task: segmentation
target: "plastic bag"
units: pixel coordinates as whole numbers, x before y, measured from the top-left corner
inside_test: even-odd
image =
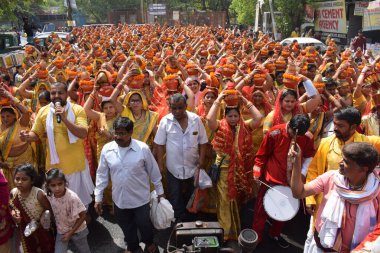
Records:
[[[200,169],[199,174],[199,182],[198,184],[200,189],[202,190],[213,187],[212,186],[212,181],[210,177],[204,169]]]
[[[151,193],[150,208],[151,206],[150,212],[150,216],[152,223],[155,228],[159,230],[168,228],[171,226],[171,222],[174,221],[174,211],[172,206],[168,200],[164,198],[161,198],[159,203],[158,200],[156,191],[152,191]]]

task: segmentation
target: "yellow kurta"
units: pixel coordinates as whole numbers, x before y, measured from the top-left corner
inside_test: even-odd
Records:
[[[46,154],[46,170],[53,168],[59,168],[67,175],[85,170],[85,157],[83,140],[79,138],[75,143],[71,144],[69,142],[67,127],[63,122],[59,124],[56,121],[56,116],[54,115],[53,123],[54,125],[54,135],[57,153],[60,161],[60,163],[56,164],[50,164],[50,152],[48,142],[46,137],[47,156]],[[32,130],[35,133],[42,139],[46,134],[46,121],[48,113],[50,109],[50,105],[47,105],[39,110],[34,123]],[[83,127],[88,128],[87,119],[84,109],[80,106],[72,103],[72,109],[75,116],[75,125]],[[66,114],[67,117],[67,111]]]
[[[336,170],[339,168],[339,164],[342,159],[342,150],[345,144],[348,144],[354,142],[367,142],[373,144],[376,149],[380,152],[380,137],[376,136],[366,136],[357,132],[354,133],[354,134],[348,141],[344,142],[338,139],[334,134],[326,138],[322,139],[319,147],[314,157],[309,166],[306,181],[307,183],[313,180],[324,173],[330,170]],[[323,198],[323,194],[319,194],[314,196],[310,196],[306,198],[306,204],[311,205],[313,204],[317,206],[314,214],[314,219],[317,210]]]

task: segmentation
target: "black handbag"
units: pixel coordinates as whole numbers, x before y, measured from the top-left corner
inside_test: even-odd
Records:
[[[208,174],[209,174],[210,177],[212,181],[213,185],[214,185],[218,182],[220,175],[220,169],[223,162],[226,156],[224,156],[221,160],[219,164],[213,164],[210,169]]]

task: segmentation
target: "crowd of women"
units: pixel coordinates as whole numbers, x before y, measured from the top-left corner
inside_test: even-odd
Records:
[[[172,94],[181,93],[187,98],[187,110],[196,113],[201,119],[207,132],[206,171],[215,164],[220,168],[220,177],[215,186],[207,190],[208,200],[198,211],[215,214],[225,233],[225,240],[236,240],[240,232],[240,206],[257,196],[258,183],[254,181],[253,169],[256,153],[271,128],[287,123],[295,116],[301,114],[308,115],[311,124],[307,134],[313,141],[316,151],[322,139],[334,133],[333,115],[335,111],[348,107],[354,107],[361,113],[362,121],[357,130],[366,135],[379,135],[380,92],[380,58],[375,58],[368,49],[365,53],[359,48],[354,53],[348,49],[341,50],[331,38],[325,51],[310,45],[302,47],[295,41],[289,45],[282,45],[266,34],[260,32],[254,37],[247,33],[212,27],[143,25],[121,25],[74,28],[64,41],[53,33],[44,42],[34,38],[33,45],[25,46],[25,59],[22,66],[17,66],[15,75],[11,77],[6,74],[1,75],[0,100],[1,127],[0,138],[1,162],[0,251],[11,248],[9,239],[15,234],[26,252],[54,252],[54,234],[37,223],[36,232],[41,240],[31,241],[24,231],[32,220],[39,221],[46,210],[53,210],[59,235],[57,241],[67,241],[79,232],[84,231],[75,241],[86,252],[85,208],[73,191],[63,203],[58,197],[65,195],[65,175],[59,170],[46,169],[46,145],[44,140],[32,143],[25,142],[20,134],[31,129],[39,111],[50,104],[50,85],[57,82],[67,84],[70,102],[83,107],[87,115],[88,133],[83,142],[83,148],[90,173],[95,183],[99,157],[103,146],[113,139],[113,122],[120,116],[130,118],[134,123],[133,138],[148,144],[156,155],[154,139],[160,120],[171,111],[167,100]],[[61,206],[73,206],[75,219],[68,221],[57,210]],[[111,185],[104,203],[112,210]],[[47,179],[44,185],[45,192],[39,189],[46,174]],[[56,251],[64,246],[55,243]],[[231,181],[235,181],[233,191]],[[165,179],[165,170],[161,172]]]

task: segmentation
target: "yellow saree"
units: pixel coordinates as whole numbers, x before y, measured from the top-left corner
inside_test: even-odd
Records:
[[[149,110],[148,109],[148,104],[144,94],[140,91],[131,91],[126,95],[124,103],[124,109],[121,114],[122,117],[127,117],[134,122],[134,126],[132,138],[139,140],[146,143],[151,146],[153,142],[153,136],[152,134],[157,124],[158,114]],[[132,112],[128,106],[130,97],[134,94],[139,94],[142,100],[143,106],[143,113],[145,113],[141,119],[135,119]]]
[[[4,174],[8,182],[9,189],[14,188],[13,180],[13,176],[15,167],[21,164],[25,163],[29,163],[35,165],[34,158],[34,152],[31,145],[28,144],[27,148],[22,154],[13,157],[9,156],[10,152],[13,147],[18,147],[26,144],[21,141],[19,136],[21,130],[25,130],[27,127],[21,127],[20,123],[17,120],[12,126],[5,129],[0,133],[0,143],[1,157],[2,161],[8,163],[8,169],[4,169]]]

